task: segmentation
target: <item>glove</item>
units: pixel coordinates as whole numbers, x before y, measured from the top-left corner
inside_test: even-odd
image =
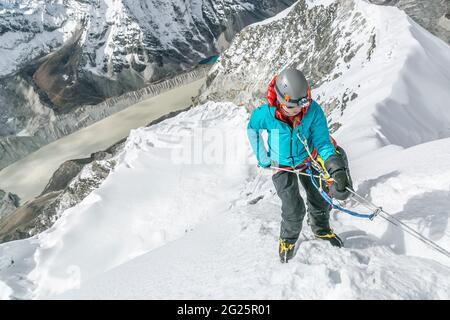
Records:
[[[345,200],[350,196],[350,192],[345,188],[350,187],[350,185],[347,173],[347,169],[344,160],[338,155],[331,155],[325,162],[325,167],[327,171],[330,175],[334,182],[330,188],[331,196],[339,200]]]

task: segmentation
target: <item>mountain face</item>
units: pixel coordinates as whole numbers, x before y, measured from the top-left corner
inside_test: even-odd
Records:
[[[1,52],[6,58],[0,62],[0,76],[11,75],[21,70],[31,77],[34,83],[54,109],[60,112],[67,112],[71,106],[102,101],[106,97],[120,94],[177,73],[193,66],[201,59],[220,52],[219,38],[229,42],[233,35],[249,23],[269,17],[294,1],[278,1],[274,4],[269,1],[242,0],[224,1],[199,0],[187,2],[179,0],[165,1],[158,0],[148,1],[75,0],[59,1],[27,0],[2,5],[0,22]],[[103,83],[95,82],[98,78],[103,79]]]
[[[4,242],[28,238],[44,231],[51,227],[63,211],[77,204],[91,192],[99,187],[100,183],[106,178],[114,166],[114,162],[108,160],[111,156],[111,150],[115,150],[116,146],[112,146],[110,150],[97,152],[88,158],[67,161],[60,166],[54,174],[41,194],[32,200],[25,203],[19,207],[18,205],[11,208],[5,207],[5,200],[3,200],[3,208],[6,212],[2,218],[0,215],[0,242]]]
[[[358,2],[350,0],[331,1],[328,5],[312,5],[310,1],[300,1],[271,19],[247,27],[235,38],[231,46],[222,55],[208,76],[207,84],[199,96],[199,100],[231,101],[245,106],[250,110],[264,102],[267,83],[275,73],[287,66],[294,66],[303,70],[311,80],[315,99],[320,102],[329,117],[331,132],[335,131],[343,125],[341,118],[349,104],[358,103],[375,88],[384,88],[381,84],[368,84],[367,79],[373,78],[373,67],[376,63],[393,65],[398,63],[400,73],[409,69],[409,65],[415,54],[410,48],[415,35],[405,32],[409,28],[418,28],[405,24],[402,36],[391,35],[392,39],[380,35],[377,31],[381,18],[372,18],[357,6]],[[38,198],[15,212],[15,217],[3,218],[0,223],[0,240],[5,241],[22,238],[36,234],[50,227],[64,210],[75,205],[81,201],[105,179],[113,166],[108,160],[113,155],[111,151],[106,150],[93,155],[89,158],[70,161],[61,165],[47,187]],[[402,146],[408,146],[436,138],[450,136],[450,131],[446,130],[446,115],[438,116],[439,112],[428,112],[426,108],[418,108],[424,110],[422,116],[426,118],[440,117],[444,124],[431,130],[419,120],[408,123],[404,121],[398,125],[399,132],[395,133],[385,125],[380,126],[380,137],[378,143],[394,142]],[[386,52],[387,61],[373,61],[374,53]],[[442,101],[437,93],[430,100],[436,99],[436,108],[442,107]],[[420,127],[423,133],[416,137],[405,132],[416,131]],[[393,43],[402,41],[405,51],[400,51]],[[381,106],[384,100],[390,101],[390,97],[380,96],[379,101]],[[89,179],[80,179],[80,174],[88,172]],[[407,81],[413,81],[416,74],[406,76]],[[439,83],[440,79],[434,74],[435,81]],[[9,206],[9,212],[16,208]],[[399,52],[395,56],[390,52]],[[368,127],[375,126],[369,122]]]
[[[314,99],[318,101],[329,116],[330,128],[333,132],[344,124],[342,118],[349,103],[375,103],[368,99],[385,87],[381,80],[374,80],[373,75],[378,67],[386,73],[383,78],[395,73],[397,79],[392,80],[395,85],[394,91],[404,92],[404,97],[391,97],[385,92],[379,93],[376,104],[383,112],[393,113],[396,109],[403,120],[395,129],[387,122],[376,123],[368,122],[366,128],[379,127],[379,139],[373,143],[382,145],[392,143],[403,147],[450,136],[450,117],[445,110],[449,92],[443,85],[448,82],[449,67],[447,63],[439,63],[434,61],[448,61],[448,45],[428,33],[396,8],[385,6],[382,13],[401,16],[401,26],[385,17],[370,14],[370,9],[365,9],[363,1],[344,0],[334,1],[316,1],[301,0],[273,18],[247,27],[241,31],[211,70],[198,98],[199,103],[209,100],[220,101],[232,101],[251,110],[266,102],[265,96],[268,84],[275,74],[288,67],[296,67],[304,72],[312,87]],[[435,120],[440,126],[430,127],[422,119]],[[419,107],[424,103],[431,105],[427,108]],[[428,88],[433,88],[433,95],[429,95]],[[415,61],[421,61],[420,69]],[[382,33],[379,28],[385,28],[386,32]],[[415,109],[412,117],[410,107]],[[404,88],[415,88],[405,92]],[[397,109],[391,107],[395,102]]]
[[[109,104],[87,112],[78,110],[80,106],[97,104],[105,100],[189,70],[205,57],[216,54],[226,48],[236,32],[251,23],[273,15],[295,2],[291,0],[273,1],[241,0],[213,1],[209,0],[183,1],[73,0],[64,1],[18,0],[0,3],[0,109],[0,169],[46,144],[96,121],[118,110]],[[445,0],[370,0],[376,4],[395,5],[404,10],[421,25],[448,43],[450,38],[449,2]],[[325,61],[323,66],[318,66],[314,80],[326,73],[333,61]],[[317,21],[307,27],[317,27],[317,31],[328,28],[326,18],[324,26],[314,25]],[[324,47],[329,39],[316,40],[316,45]],[[335,47],[332,38],[329,48]],[[266,45],[270,48],[277,44]],[[230,87],[231,92],[238,90]]]
[[[355,0],[332,1],[327,5],[311,5],[312,1],[301,0],[269,21],[248,26],[237,36],[230,47],[222,55],[207,77],[207,81],[199,97],[200,103],[207,100],[222,101],[230,101],[247,106],[250,110],[264,102],[268,83],[274,75],[284,68],[295,67],[303,71],[313,88],[317,88],[322,84],[339,78],[349,68],[358,52],[362,57],[357,57],[363,65],[369,63],[377,42],[375,27],[369,23],[368,19],[355,8]],[[325,109],[334,109],[338,102],[326,102]],[[335,92],[336,96],[344,94]],[[321,101],[320,97],[316,98]]]
[[[364,52],[366,60],[360,63],[368,63],[378,41],[374,27],[363,15],[355,13],[353,1],[323,2],[330,4],[323,6],[318,2],[300,0],[290,8],[267,22],[246,27],[233,42],[232,46],[224,52],[219,62],[209,74],[206,85],[198,101],[203,102],[209,99],[224,101],[232,100],[239,104],[244,104],[251,109],[264,100],[266,85],[274,74],[284,67],[294,66],[303,70],[313,87],[319,87],[322,83],[339,78],[345,68],[349,66],[356,53]],[[450,2],[445,0],[404,0],[384,1],[371,0],[372,3],[396,6],[403,10],[421,25],[450,44]],[[327,110],[336,107],[338,103],[344,108],[347,101],[356,97],[354,92],[341,92],[341,97],[332,102],[325,102]],[[358,33],[357,41],[354,33]]]
[[[202,0],[189,1],[173,0],[168,1],[156,0],[149,1],[111,0],[23,0],[0,3],[0,96],[0,148],[5,149],[5,153],[0,155],[0,169],[6,165],[47,143],[77,129],[77,114],[65,125],[51,124],[59,117],[73,114],[80,106],[97,104],[105,100],[168,78],[192,69],[203,58],[219,53],[239,30],[250,23],[270,17],[294,2],[293,0],[272,1],[242,0],[224,0],[220,1]],[[48,126],[55,129],[46,130]]]
[[[403,10],[418,23],[423,27],[450,45],[450,1],[446,0],[368,0],[375,4],[394,6],[396,6]]]

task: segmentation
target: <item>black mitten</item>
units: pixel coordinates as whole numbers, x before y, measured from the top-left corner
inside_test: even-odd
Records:
[[[330,175],[334,182],[330,188],[331,195],[335,198],[339,200],[345,200],[350,196],[350,192],[346,188],[350,186],[345,163],[343,159],[338,155],[331,155],[325,162],[325,167],[327,171]]]

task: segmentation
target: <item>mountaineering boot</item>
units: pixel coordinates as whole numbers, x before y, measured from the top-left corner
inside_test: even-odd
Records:
[[[328,232],[323,232],[315,235],[316,238],[329,241],[333,246],[341,248],[342,246],[343,248],[343,243],[342,239],[338,236],[331,230]]]
[[[279,251],[280,259],[282,263],[287,263],[294,255],[295,243],[288,243],[286,242],[282,239],[280,239],[279,242]]]

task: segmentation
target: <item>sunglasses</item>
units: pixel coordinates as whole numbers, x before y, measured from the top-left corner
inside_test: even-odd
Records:
[[[299,107],[304,108],[308,107],[310,104],[310,99],[309,101],[308,97],[304,97],[297,100],[290,100],[288,96],[284,98],[288,98],[284,100],[291,102],[290,103],[296,104],[290,106],[280,102],[281,106],[284,106],[290,109]]]

